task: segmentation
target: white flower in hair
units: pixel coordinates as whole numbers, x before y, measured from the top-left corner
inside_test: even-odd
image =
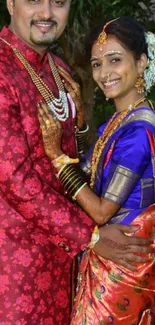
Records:
[[[155,35],[153,33],[149,32],[145,34],[147,45],[148,43],[148,62],[147,67],[144,72],[144,79],[146,83],[146,87],[145,85],[146,91],[149,91],[153,84],[155,84]]]

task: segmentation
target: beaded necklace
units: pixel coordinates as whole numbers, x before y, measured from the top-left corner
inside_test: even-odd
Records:
[[[15,55],[20,61],[23,65],[27,71],[36,87],[44,99],[54,116],[60,121],[66,121],[69,116],[69,110],[67,98],[65,90],[59,74],[57,69],[51,56],[48,53],[48,59],[51,71],[59,91],[59,98],[56,98],[50,89],[38,75],[19,50],[11,46],[7,41],[0,37],[1,40],[11,47]]]
[[[138,100],[132,105],[130,105],[128,109],[125,110],[117,116],[117,112],[113,114],[112,118],[110,120],[104,130],[102,134],[97,141],[93,152],[91,164],[91,174],[90,187],[93,188],[95,182],[95,178],[96,172],[101,155],[108,141],[114,132],[118,127],[122,121],[127,115],[131,109],[134,109],[140,104],[147,100],[145,99],[147,98],[143,97]]]

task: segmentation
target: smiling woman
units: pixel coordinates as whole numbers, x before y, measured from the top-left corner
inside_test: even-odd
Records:
[[[44,54],[47,49],[52,43],[55,40],[59,37],[65,28],[69,12],[70,6],[70,0],[60,0],[62,1],[54,0],[7,0],[7,4],[9,12],[11,16],[10,30],[18,37],[24,42],[37,52],[42,55]]]
[[[99,137],[95,145],[85,157],[85,161],[80,166],[90,177],[90,186],[78,174],[72,164],[72,160],[61,151],[61,129],[59,121],[54,121],[44,103],[40,108],[40,120],[45,150],[55,168],[58,172],[57,176],[70,197],[78,203],[81,207],[98,225],[109,224],[139,224],[139,229],[134,236],[154,237],[155,199],[154,173],[155,169],[154,157],[155,153],[155,113],[151,102],[147,99],[146,92],[155,81],[155,68],[152,72],[152,65],[155,59],[155,36],[146,33],[143,27],[131,17],[121,17],[108,23],[97,31],[96,36],[93,38],[91,33],[92,48],[91,61],[93,77],[106,96],[114,100],[116,112],[106,124],[101,126],[98,133]],[[126,256],[124,255],[122,267],[115,263],[108,261],[101,257],[102,253],[100,237],[100,227],[95,226],[92,241],[83,256],[80,267],[78,292],[72,316],[71,325],[78,325],[84,324],[95,325],[107,324],[122,325],[129,325],[134,324],[148,325],[155,321],[155,315],[150,312],[154,305],[155,285],[155,275],[154,262],[151,258],[147,259],[143,256],[143,263],[137,255],[137,265],[133,265],[130,273],[126,268]],[[115,247],[115,239],[111,238],[106,244]],[[74,85],[67,87],[68,91],[74,90]],[[69,81],[67,74],[63,72],[63,77]],[[100,249],[100,257],[96,252],[96,247]],[[56,146],[53,151],[53,141]],[[52,139],[50,142],[50,134],[52,134]],[[127,250],[122,246],[122,250]]]

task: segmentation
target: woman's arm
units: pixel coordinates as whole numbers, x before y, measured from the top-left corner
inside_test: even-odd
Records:
[[[99,197],[92,191],[88,185],[85,185],[76,196],[76,200],[81,208],[98,224],[101,225],[105,224],[112,216],[116,214],[120,207],[120,205],[114,203],[108,200]],[[63,153],[61,149],[61,143],[62,129],[60,124],[58,120],[54,120],[46,105],[44,104],[39,104],[39,118],[42,131],[44,145],[45,151],[51,162],[59,157]]]
[[[92,191],[88,185],[85,186],[85,187],[80,190],[76,197],[76,200],[81,208],[94,220],[97,224],[102,225],[108,222],[117,212],[120,208],[121,206],[117,204],[107,200],[101,197],[99,197]]]

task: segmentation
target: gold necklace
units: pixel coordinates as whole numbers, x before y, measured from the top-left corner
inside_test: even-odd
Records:
[[[48,59],[51,71],[59,91],[59,98],[56,98],[50,89],[38,75],[26,59],[19,50],[11,46],[7,41],[0,37],[0,39],[6,43],[7,45],[11,47],[15,55],[20,61],[23,65],[27,71],[36,87],[46,102],[49,108],[55,117],[60,121],[65,121],[68,119],[69,115],[69,111],[68,102],[65,90],[59,74],[57,69],[51,56],[48,53]]]
[[[114,132],[118,127],[122,121],[127,115],[131,109],[135,109],[139,104],[143,103],[146,99],[147,98],[143,97],[138,100],[132,105],[130,105],[128,109],[125,110],[118,115],[115,113],[110,120],[104,130],[102,134],[97,141],[93,152],[91,164],[91,174],[90,187],[93,188],[95,181],[95,177],[97,169],[100,159],[102,153],[108,141]]]

